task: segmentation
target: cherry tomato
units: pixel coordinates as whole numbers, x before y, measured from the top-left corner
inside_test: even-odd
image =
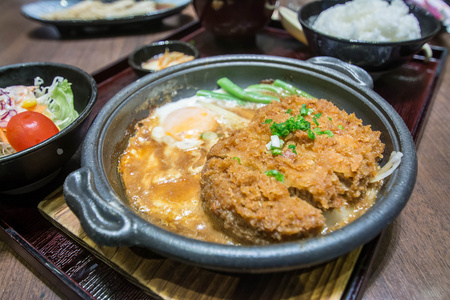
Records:
[[[46,116],[40,113],[32,111],[25,111],[13,116],[9,121],[7,125],[6,135],[9,142],[16,151],[21,151],[37,144],[49,138],[59,132],[59,130],[55,124]]]

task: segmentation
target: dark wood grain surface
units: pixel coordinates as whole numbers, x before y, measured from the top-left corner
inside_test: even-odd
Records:
[[[401,214],[386,230],[380,243],[380,250],[374,258],[373,267],[363,299],[450,299],[450,211],[447,207],[450,197],[450,159],[448,155],[450,148],[450,103],[450,66],[448,61],[442,72],[441,82],[433,100],[418,147],[419,171],[416,186],[409,202]],[[178,15],[167,18],[161,24],[157,24],[132,32],[113,35],[94,35],[87,37],[61,37],[55,28],[30,21],[20,14],[20,6],[32,0],[1,0],[0,5],[0,65],[37,61],[47,61],[71,64],[90,72],[94,72],[126,56],[137,47],[162,38],[196,18],[191,6]],[[67,297],[51,285],[47,279],[39,274],[8,246],[0,240],[0,299],[58,299]],[[440,34],[432,44],[450,48],[450,34]]]

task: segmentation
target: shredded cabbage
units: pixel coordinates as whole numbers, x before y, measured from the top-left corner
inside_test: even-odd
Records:
[[[79,114],[74,108],[74,100],[71,85],[67,80],[59,76],[55,77],[51,86],[39,88],[36,92],[37,94],[37,102],[47,106],[46,114],[55,124],[61,130],[65,128],[77,118]]]
[[[12,154],[16,152],[11,146],[10,144],[6,143],[5,143],[0,140],[0,157],[6,156]]]

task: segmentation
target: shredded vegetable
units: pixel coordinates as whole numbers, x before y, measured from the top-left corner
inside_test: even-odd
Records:
[[[369,181],[372,182],[376,182],[381,180],[391,175],[397,168],[400,165],[403,154],[400,152],[392,151],[392,152],[388,161],[378,172],[376,176],[375,176]]]
[[[36,94],[38,95],[37,100],[39,104],[47,106],[47,111],[43,112],[59,127],[60,131],[65,128],[70,124],[78,117],[78,113],[74,108],[74,103],[73,94],[70,83],[65,79],[61,77],[55,77],[51,86],[47,87],[37,88]]]

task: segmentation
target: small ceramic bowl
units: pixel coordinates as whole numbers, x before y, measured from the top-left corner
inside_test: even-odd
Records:
[[[439,21],[431,14],[420,7],[410,6],[410,13],[414,14],[419,22],[421,30],[421,36],[419,39],[396,42],[372,42],[356,41],[330,36],[317,31],[312,27],[319,14],[325,10],[335,5],[348,2],[348,0],[331,1],[317,1],[306,4],[298,11],[298,18],[303,30],[309,46],[315,55],[324,56],[331,56],[360,67],[370,72],[385,71],[396,67],[408,60],[415,54],[421,51],[424,46],[440,31],[441,25]]]
[[[199,52],[192,44],[181,41],[161,41],[146,45],[141,47],[137,49],[129,56],[128,61],[131,68],[140,76],[143,76],[156,71],[143,68],[142,63],[158,55],[163,53],[167,50],[170,52],[175,51],[185,53],[183,54],[194,56],[194,60],[199,57]]]
[[[0,158],[0,193],[19,194],[30,192],[44,186],[57,176],[61,168],[74,154],[83,140],[88,128],[87,120],[97,99],[97,84],[89,74],[82,70],[72,66],[58,63],[36,62],[17,64],[0,67],[0,87],[6,87],[16,85],[32,85],[36,76],[43,79],[45,85],[51,85],[55,76],[61,76],[71,82],[74,99],[74,105],[79,115],[75,121],[55,135],[36,145],[22,151]]]

